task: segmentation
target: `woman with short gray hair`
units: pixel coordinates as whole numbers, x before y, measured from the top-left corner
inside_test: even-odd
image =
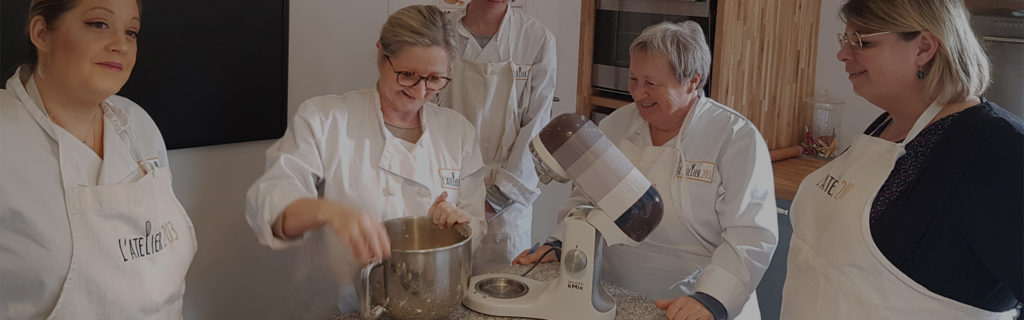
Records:
[[[443,228],[459,224],[470,224],[475,242],[486,229],[483,220],[484,187],[481,173],[483,166],[474,127],[459,113],[428,102],[448,84],[449,63],[452,58],[452,30],[441,10],[433,6],[410,6],[395,11],[383,26],[378,43],[376,60],[379,76],[375,88],[312,98],[302,103],[285,135],[267,150],[267,171],[248,190],[246,218],[261,243],[276,250],[301,245],[305,256],[316,265],[297,264],[301,292],[288,293],[304,300],[305,312],[322,314],[296,317],[308,318],[357,310],[358,302],[352,281],[365,264],[390,256],[389,237],[380,221],[407,216],[429,216]]]
[[[710,52],[700,27],[691,21],[680,24],[664,23],[649,27],[631,44],[629,90],[635,102],[618,109],[600,123],[600,128],[656,187],[663,198],[666,216],[652,234],[637,247],[610,246],[604,250],[603,274],[607,280],[656,300],[656,307],[666,310],[667,319],[760,319],[754,291],[772,257],[777,241],[777,225],[772,171],[767,146],[756,127],[739,113],[702,95],[710,65]],[[562,207],[562,218],[569,209],[586,203],[586,197],[577,189],[568,203]],[[530,263],[539,259],[546,248],[540,248],[533,254],[522,253],[516,263]],[[559,245],[557,238],[548,244]]]
[[[698,77],[697,89],[702,90],[707,82],[707,77],[710,73],[711,53],[700,26],[694,22],[687,22],[679,24],[662,23],[649,27],[630,44],[630,53],[641,52],[666,57],[676,80],[682,83],[689,79]]]

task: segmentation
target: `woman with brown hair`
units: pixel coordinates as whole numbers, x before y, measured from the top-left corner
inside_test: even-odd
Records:
[[[137,39],[141,25],[139,3],[133,0],[32,0],[27,31],[31,44],[32,58],[7,81],[5,90],[0,90],[0,208],[0,319],[181,319],[186,274],[197,247],[191,221],[173,193],[166,149],[158,128],[144,110],[127,99],[115,95],[128,80],[136,61]]]

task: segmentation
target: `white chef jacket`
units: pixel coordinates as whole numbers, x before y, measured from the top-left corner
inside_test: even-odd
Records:
[[[700,244],[686,243],[669,244],[683,249],[690,256],[709,257],[710,263],[698,266],[702,271],[692,291],[706,293],[717,299],[726,307],[730,318],[738,316],[765,272],[776,246],[778,232],[772,170],[767,146],[757,129],[751,122],[735,111],[709,98],[701,97],[687,114],[684,124],[687,128],[663,146],[679,146],[685,159],[683,166],[676,171],[685,177],[693,214],[666,211],[662,221],[678,218],[690,226],[680,232],[695,232]],[[618,109],[600,123],[600,129],[613,143],[625,139],[638,147],[653,146],[648,125],[640,116],[636,104],[629,104]],[[568,202],[560,208],[560,222],[573,207],[591,203],[577,187]],[[690,274],[680,269],[680,276],[669,279],[653,279],[647,282],[663,284],[663,290]],[[623,287],[642,286],[634,289],[639,291],[648,290],[647,284],[616,283]],[[618,258],[611,249],[604,252],[604,263]],[[650,264],[651,270],[662,270],[673,266]],[[637,250],[653,251],[649,244],[642,242]],[[552,237],[560,240],[562,231],[560,224]],[[645,270],[623,271],[644,274]],[[650,297],[665,300],[671,297]],[[662,223],[658,228],[672,224]],[[648,274],[664,274],[649,271]]]
[[[72,255],[71,228],[64,196],[63,174],[71,181],[83,186],[112,185],[133,182],[146,175],[134,159],[158,159],[160,167],[168,166],[166,147],[157,126],[142,108],[126,98],[113,96],[104,101],[104,157],[102,161],[93,151],[83,144],[69,146],[70,153],[58,154],[58,135],[71,135],[67,131],[50,121],[46,115],[29,70],[20,68],[6,83],[6,89],[0,91],[0,181],[0,317],[37,319],[46,317],[56,304],[69,269]],[[62,173],[59,162],[61,156],[74,158],[75,168]]]
[[[362,266],[352,258],[350,249],[330,231],[324,228],[308,232],[296,240],[283,240],[273,236],[271,226],[288,205],[299,199],[318,197],[354,206],[383,220],[408,216],[425,216],[436,198],[444,191],[448,192],[447,199],[472,216],[473,243],[485,233],[483,201],[485,194],[482,181],[483,167],[474,127],[457,112],[426,102],[420,113],[423,135],[410,150],[384,126],[378,91],[370,89],[312,98],[302,103],[285,135],[267,150],[267,171],[252,185],[247,194],[246,218],[261,243],[275,249],[285,248],[306,242],[302,247],[307,261],[297,262],[299,281],[314,287],[333,284],[317,272],[332,272],[342,297],[337,302],[341,311],[356,311],[358,306],[352,282]],[[307,264],[327,264],[329,269],[314,265]]]
[[[453,12],[448,17],[455,29],[455,39],[456,57],[477,62],[496,62],[513,61],[518,68],[515,70],[519,120],[512,128],[518,128],[517,137],[511,146],[498,146],[512,151],[507,160],[501,167],[495,177],[495,184],[511,200],[529,208],[540,194],[539,182],[528,146],[530,140],[550,121],[551,111],[556,83],[556,48],[554,35],[538,21],[520,10],[509,7],[497,32],[482,49],[461,21],[465,14],[465,9]],[[481,123],[475,125],[482,130],[498,130],[509,127],[502,123]],[[456,90],[460,84],[454,82],[442,95],[452,90]],[[489,144],[499,145],[501,141],[494,141]]]

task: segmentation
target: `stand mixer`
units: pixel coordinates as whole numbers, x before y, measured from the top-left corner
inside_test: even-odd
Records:
[[[652,185],[593,123],[578,114],[563,114],[551,120],[529,144],[541,183],[548,184],[552,179],[564,183],[572,180],[595,206],[579,206],[571,210],[563,221],[562,256],[557,279],[543,282],[516,275],[495,273],[471,277],[467,295],[463,302],[470,309],[490,315],[547,319],[615,319],[615,301],[600,283],[603,246],[621,245],[636,246],[653,232],[662,219],[663,207],[660,195]]]

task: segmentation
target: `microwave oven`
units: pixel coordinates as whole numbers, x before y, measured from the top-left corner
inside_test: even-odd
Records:
[[[629,47],[633,40],[647,27],[665,21],[673,22],[694,21],[702,28],[709,47],[713,49],[715,18],[717,0],[696,1],[690,0],[599,0],[596,7],[592,73],[592,88],[599,94],[618,97],[628,97],[629,57]],[[710,75],[706,75],[709,81],[705,88],[705,95],[710,93]]]

